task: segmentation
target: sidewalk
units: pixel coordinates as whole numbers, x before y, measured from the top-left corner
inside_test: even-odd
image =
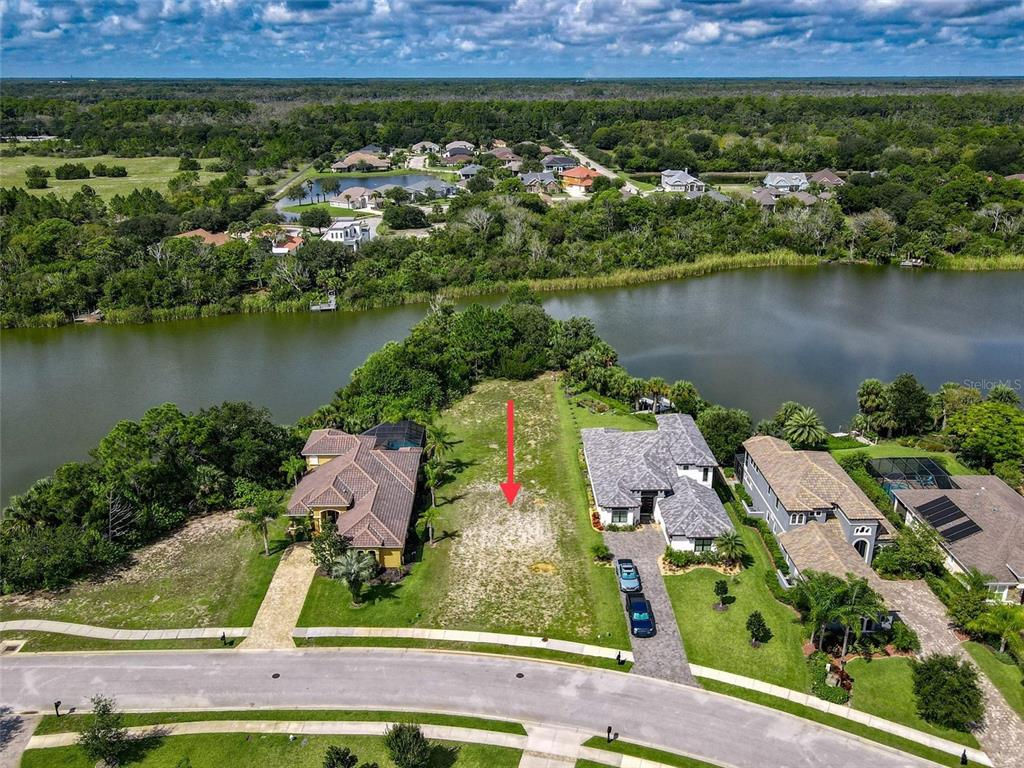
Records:
[[[301,542],[293,545],[283,554],[262,602],[250,632],[240,647],[244,649],[258,649],[295,648],[292,636],[304,603],[306,595],[316,572],[316,566],[312,563],[308,542]]]
[[[186,639],[219,639],[222,634],[235,638],[248,636],[251,628],[223,627],[169,629],[120,629],[46,620],[13,620],[0,623],[0,632],[19,631],[36,631],[110,640],[163,640]]]
[[[488,632],[418,628],[336,627],[297,627],[292,632],[292,637],[299,638],[361,637],[398,638],[492,644],[545,649],[577,655],[614,659],[618,653],[624,661],[633,662],[633,652],[611,648],[555,639]]]
[[[859,723],[959,757],[965,749],[971,763],[990,767],[995,765],[986,753],[927,733],[865,713],[848,706],[830,703],[811,695],[743,676],[698,665],[691,663],[690,668],[694,675],[748,689],[791,701],[825,713]]]

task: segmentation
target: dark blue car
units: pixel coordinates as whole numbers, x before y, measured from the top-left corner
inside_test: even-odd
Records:
[[[631,632],[634,636],[644,638],[654,636],[656,632],[655,621],[650,603],[642,593],[629,593],[626,597],[628,614]]]

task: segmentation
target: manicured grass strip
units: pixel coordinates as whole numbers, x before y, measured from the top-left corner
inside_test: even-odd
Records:
[[[615,660],[574,654],[546,649],[484,643],[472,643],[410,638],[358,637],[338,637],[334,638],[310,638],[304,639],[294,638],[297,646],[335,647],[400,647],[463,651],[477,653],[517,656],[589,666],[625,672],[631,669],[632,663],[627,661],[620,666]]]
[[[382,768],[395,768],[381,738],[370,736],[300,736],[291,742],[286,734],[253,734],[231,733],[172,736],[146,740],[138,744],[133,755],[125,762],[136,768],[175,768],[186,765],[190,768],[251,768],[255,766],[287,766],[291,768],[321,768],[327,747],[333,745],[348,747],[361,763],[376,763]],[[444,742],[434,742],[434,748],[426,768],[517,768],[521,755],[521,750],[479,744]],[[22,758],[22,768],[94,768],[95,761],[89,760],[78,746],[27,750]]]
[[[992,682],[1019,716],[1024,720],[1024,673],[1018,665],[1003,661],[987,646],[972,641],[964,643],[964,647],[984,673]]]
[[[871,446],[864,445],[852,448],[845,448],[831,451],[836,458],[855,452],[863,452],[870,458],[903,457],[909,457],[930,458],[936,461],[951,474],[976,474],[976,471],[960,463],[952,453],[940,451],[930,451],[914,447],[904,446],[895,441],[880,441],[877,445]]]
[[[941,765],[955,767],[960,765],[959,757],[837,716],[828,714],[781,698],[704,678],[697,678],[706,690],[728,695],[795,715],[893,748],[932,761]]]
[[[976,738],[968,733],[934,725],[919,717],[916,710],[916,698],[914,692],[910,659],[897,657],[885,659],[854,659],[847,664],[846,670],[854,680],[851,702],[853,708],[939,737],[975,748],[980,748]]]
[[[123,724],[127,727],[175,723],[222,721],[337,721],[417,723],[423,725],[441,725],[526,735],[526,731],[520,723],[479,717],[431,713],[375,710],[260,710],[240,710],[124,713]],[[34,734],[43,735],[78,730],[92,719],[92,714],[85,713],[60,716],[46,715],[41,720]]]
[[[229,638],[227,648],[217,639],[143,640],[133,640],[119,641],[42,632],[32,632],[12,631],[3,634],[0,639],[28,639],[20,652],[96,651],[157,650],[202,650],[219,649],[228,650],[239,645],[243,638]]]
[[[363,211],[349,208],[334,206],[329,203],[308,203],[285,206],[281,209],[286,212],[299,214],[316,209],[321,209],[326,211],[331,215],[335,217],[365,217],[369,215]]]
[[[610,743],[603,736],[595,736],[585,742],[583,746],[614,752],[681,768],[718,768],[716,765],[705,761],[625,741],[615,740]]]

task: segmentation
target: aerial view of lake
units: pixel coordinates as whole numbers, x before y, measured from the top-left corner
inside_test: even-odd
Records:
[[[750,410],[755,419],[769,415],[782,400],[797,400],[817,408],[831,430],[847,424],[855,409],[855,388],[864,377],[887,380],[908,369],[932,390],[945,381],[962,381],[984,388],[999,380],[1020,388],[1024,365],[1024,272],[960,273],[845,266],[732,271],[680,281],[571,293],[543,294],[545,307],[554,317],[591,316],[602,336],[619,351],[621,361],[634,375],[693,380],[707,399]],[[133,326],[104,326],[2,331],[3,363],[0,405],[2,492],[4,501],[64,461],[82,458],[119,419],[137,419],[149,407],[170,401],[189,411],[229,399],[246,400],[268,407],[279,421],[290,422],[326,402],[367,355],[389,340],[402,338],[427,309],[422,305],[357,312],[244,315]]]

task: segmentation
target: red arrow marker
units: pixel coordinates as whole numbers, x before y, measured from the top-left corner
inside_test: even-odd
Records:
[[[507,477],[506,482],[499,484],[509,504],[513,503],[521,487],[521,484],[514,482],[514,467],[515,463],[514,454],[514,400],[507,400]]]

